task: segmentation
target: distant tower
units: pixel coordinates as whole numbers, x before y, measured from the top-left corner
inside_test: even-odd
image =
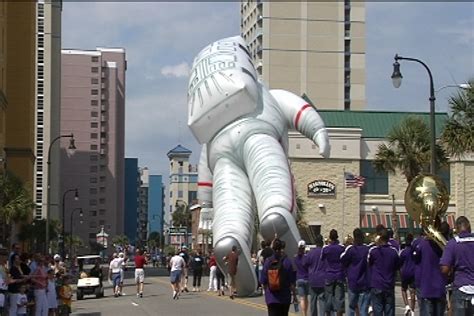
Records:
[[[197,197],[197,166],[194,166],[189,163],[189,158],[192,153],[192,151],[180,145],[178,145],[167,153],[170,163],[169,190],[169,209],[165,217],[167,222],[170,223],[171,215],[176,209],[176,202],[180,203],[185,202],[189,207]]]

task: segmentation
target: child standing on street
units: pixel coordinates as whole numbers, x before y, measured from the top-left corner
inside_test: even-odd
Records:
[[[51,316],[56,316],[57,314],[57,310],[58,306],[57,301],[56,282],[55,278],[54,271],[53,269],[49,269],[47,272],[48,280],[48,284],[46,296],[47,296],[48,308],[48,315]]]
[[[17,308],[17,315],[20,316],[25,316],[27,315],[27,311],[28,301],[26,293],[26,285],[21,285],[19,290],[19,294],[17,296],[17,302],[16,300]]]
[[[59,294],[59,296],[61,303],[59,316],[66,316],[70,314],[71,313],[72,297],[72,289],[70,285],[70,277],[66,275],[65,277],[64,275],[64,280],[63,284],[60,289]]]

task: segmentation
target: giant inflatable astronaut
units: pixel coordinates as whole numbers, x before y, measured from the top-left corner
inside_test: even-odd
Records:
[[[203,205],[202,213],[208,216],[210,212],[206,208],[212,205],[214,210],[212,226],[214,248],[219,267],[224,268],[223,258],[235,244],[240,250],[236,286],[239,295],[248,295],[255,292],[257,281],[250,257],[250,248],[252,241],[255,218],[254,209],[258,210],[260,232],[264,239],[272,240],[276,234],[286,242],[286,253],[291,256],[296,253],[297,243],[300,238],[295,221],[296,206],[293,182],[287,157],[288,129],[295,129],[319,145],[319,153],[324,157],[329,157],[330,147],[327,132],[323,122],[315,109],[298,96],[283,90],[268,90],[257,79],[257,74],[243,39],[237,36],[217,41],[204,48],[195,58],[188,87],[188,125],[199,142],[203,144],[199,166],[198,187],[198,198]]]

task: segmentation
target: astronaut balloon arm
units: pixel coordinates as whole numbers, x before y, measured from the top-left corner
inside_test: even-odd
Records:
[[[319,148],[319,153],[325,158],[329,157],[330,151],[329,137],[323,121],[315,109],[302,98],[288,91],[277,89],[279,90],[270,90],[271,95],[276,99],[280,108],[287,119],[289,127],[297,130],[305,136],[311,139]]]

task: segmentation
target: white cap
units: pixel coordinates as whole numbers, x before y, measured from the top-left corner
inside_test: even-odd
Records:
[[[196,204],[192,205],[189,209],[190,211],[194,210],[198,208],[201,208],[201,205],[199,204]]]
[[[124,253],[122,252],[121,252],[117,255],[121,258],[125,257],[124,256]]]
[[[60,260],[61,260],[61,256],[59,254],[55,254],[53,258],[55,261]]]
[[[304,240],[300,240],[298,243],[298,248],[302,248],[306,246],[306,244]]]

